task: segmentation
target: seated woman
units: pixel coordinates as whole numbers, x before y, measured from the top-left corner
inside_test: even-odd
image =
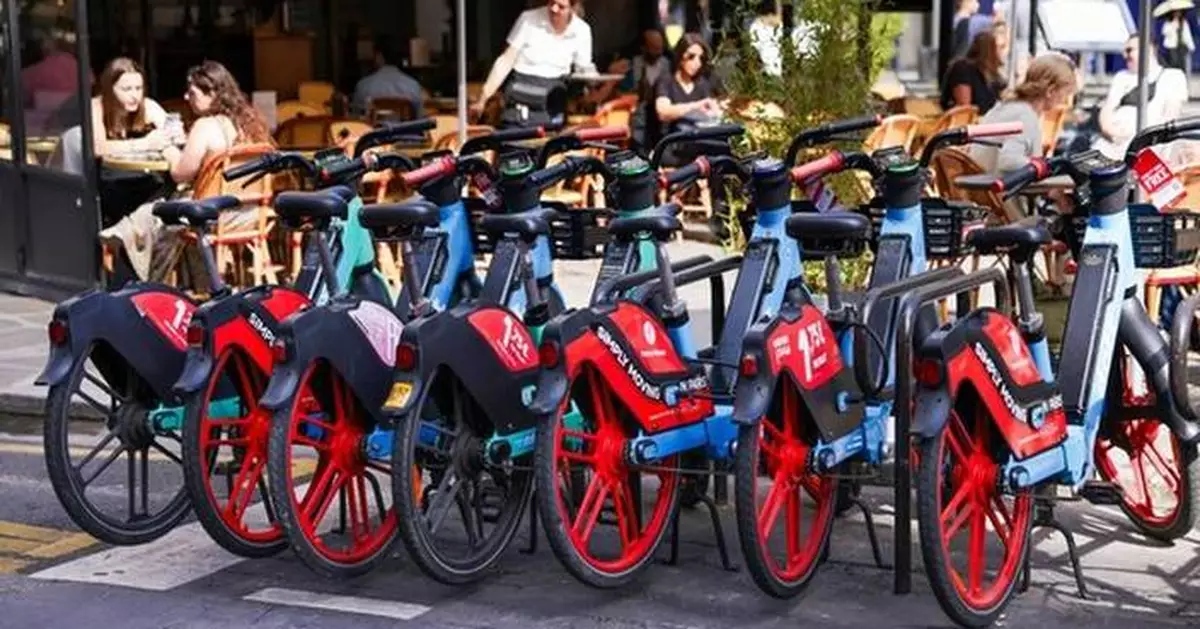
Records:
[[[719,121],[724,110],[714,96],[714,90],[707,76],[709,53],[707,46],[698,34],[686,33],[678,41],[674,51],[675,71],[660,77],[655,89],[654,111],[659,133],[651,133],[655,138],[700,124]],[[712,180],[710,187],[713,209],[710,227],[721,238],[727,237],[728,210],[723,186]],[[671,145],[664,154],[662,165],[670,167],[683,166],[701,154],[699,146],[682,143]]]
[[[182,147],[169,146],[162,152],[164,160],[170,165],[170,178],[177,183],[189,183],[193,181],[206,161],[238,145],[271,142],[269,130],[261,115],[250,105],[234,78],[222,64],[212,61],[206,62],[189,70],[185,98],[197,116]],[[159,220],[152,215],[153,201],[142,205],[135,213],[101,233],[101,237],[111,242],[118,240],[124,245],[139,278],[160,281],[173,266],[181,247],[177,238],[165,238]],[[251,220],[254,209],[231,221]]]
[[[145,83],[144,74],[138,64],[130,58],[118,57],[110,62],[100,76],[98,95],[91,99],[91,110],[94,151],[96,156],[134,152],[161,151],[174,139],[166,135],[167,113],[157,102],[145,96]]]
[[[994,106],[1003,87],[1003,80],[1000,70],[1002,64],[997,41],[992,31],[984,31],[976,36],[969,49],[967,55],[952,62],[942,82],[941,105],[944,111],[957,106],[970,105],[976,106],[981,114],[985,114]]]
[[[978,143],[970,146],[969,155],[988,173],[1001,173],[1023,167],[1031,157],[1040,157],[1043,153],[1041,118],[1045,112],[1068,103],[1079,88],[1075,66],[1069,58],[1059,53],[1047,53],[1032,60],[1028,67],[1023,81],[1005,95],[1003,100],[980,119],[979,124],[1021,122],[1023,127],[1022,134],[1003,137],[999,145]],[[1022,218],[1023,211],[1009,203],[1007,209],[1010,219]]]

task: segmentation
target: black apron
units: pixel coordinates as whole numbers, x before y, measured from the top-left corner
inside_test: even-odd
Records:
[[[514,70],[510,75],[504,90],[505,106],[502,117],[502,128],[538,126],[565,122],[566,100],[566,85],[562,79],[550,79],[521,73]]]

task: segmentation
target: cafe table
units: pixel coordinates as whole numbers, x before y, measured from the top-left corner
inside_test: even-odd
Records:
[[[136,154],[112,154],[103,156],[101,160],[104,166],[116,170],[152,173],[164,173],[170,171],[170,163],[165,160],[160,153],[140,153]]]

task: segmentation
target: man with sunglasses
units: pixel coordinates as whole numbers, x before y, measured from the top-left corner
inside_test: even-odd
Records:
[[[1126,68],[1114,75],[1106,98],[1098,113],[1098,124],[1100,135],[1093,144],[1095,148],[1111,159],[1123,159],[1129,143],[1136,134],[1138,91],[1138,39],[1135,34],[1127,40],[1124,49]],[[1179,117],[1184,104],[1188,99],[1188,88],[1187,79],[1179,69],[1163,68],[1151,49],[1147,65],[1148,97],[1145,119],[1146,126],[1159,124]]]

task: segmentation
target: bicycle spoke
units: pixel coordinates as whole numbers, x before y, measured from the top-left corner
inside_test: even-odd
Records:
[[[99,467],[95,472],[85,479],[82,478],[82,465],[75,470],[81,475],[81,484],[86,487],[108,468],[118,458],[128,449],[123,444],[116,449],[109,456]]]
[[[81,471],[86,465],[92,461],[97,454],[111,443],[117,436],[115,432],[109,432],[83,459],[76,468],[77,471]]]
[[[456,473],[449,469],[443,476],[435,490],[435,495],[425,512],[424,517],[431,534],[435,534],[440,527],[449,511],[450,507],[454,505],[462,483],[458,482]]]
[[[183,465],[183,461],[179,456],[167,449],[156,441],[152,441],[151,446],[165,456],[177,464],[181,466]]]

